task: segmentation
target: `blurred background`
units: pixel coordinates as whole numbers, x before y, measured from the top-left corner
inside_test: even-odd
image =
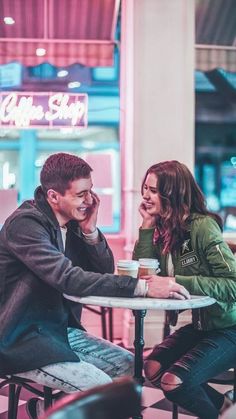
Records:
[[[225,239],[236,242],[236,0],[8,0],[0,0],[0,225],[23,200],[33,198],[34,189],[39,183],[39,174],[45,160],[50,154],[63,151],[76,154],[86,159],[93,168],[93,181],[95,189],[101,199],[99,226],[106,236],[117,259],[130,257],[140,223],[138,208],[141,199],[140,186],[147,168],[158,161],[175,159],[187,164],[194,174],[206,197],[208,208],[219,213],[223,217]],[[33,99],[61,92],[73,101],[74,95],[87,95],[88,101],[84,127],[59,118],[51,126],[45,125],[33,118],[24,127],[16,122],[22,97]],[[114,323],[114,337],[122,340],[125,346],[133,347],[133,320],[131,312],[115,310]],[[162,334],[163,316],[150,311],[145,321],[145,345],[151,347]],[[101,334],[97,316],[84,310],[87,323],[91,332]],[[15,94],[16,102],[11,118],[7,118],[3,103],[10,94]],[[25,108],[21,113],[26,119],[29,114]]]
[[[121,69],[121,31],[123,14],[127,14],[127,2],[107,0],[74,1],[70,0],[1,0],[0,51],[0,91],[88,93],[88,128],[67,127],[63,128],[28,127],[24,129],[1,123],[0,134],[0,189],[4,191],[11,189],[16,191],[9,194],[9,201],[17,200],[18,205],[24,200],[33,197],[33,192],[39,181],[40,170],[46,158],[52,153],[63,151],[77,154],[87,159],[94,169],[94,185],[102,200],[99,223],[104,233],[121,234],[125,213],[121,211],[122,187],[125,188],[121,170],[125,170],[122,141],[130,141],[122,137],[121,122],[121,87],[120,79]],[[224,218],[226,232],[236,232],[236,61],[235,57],[236,7],[234,0],[199,0],[194,2],[195,50],[196,57],[193,71],[195,112],[194,123],[194,170],[197,181],[205,193],[209,209],[219,212]],[[4,221],[8,211],[6,193],[1,191],[5,205],[1,205],[0,223]],[[159,93],[163,98],[171,87],[171,80],[166,78]],[[154,87],[159,76],[157,72],[150,82]],[[145,68],[146,72],[152,72],[152,60]],[[178,72],[178,66],[172,61],[172,72]],[[172,124],[171,107],[168,122]],[[134,7],[141,6],[142,1],[137,1]],[[178,8],[184,2],[175,2]],[[153,2],[149,0],[149,10]],[[148,161],[142,165],[148,167]]]

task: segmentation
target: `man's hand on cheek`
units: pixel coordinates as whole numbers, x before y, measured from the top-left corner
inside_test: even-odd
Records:
[[[90,206],[88,206],[86,213],[86,217],[84,220],[80,221],[79,220],[79,224],[83,233],[88,234],[93,233],[96,229],[97,222],[98,210],[100,204],[100,200],[98,196],[98,195],[91,191],[91,196],[93,201]]]

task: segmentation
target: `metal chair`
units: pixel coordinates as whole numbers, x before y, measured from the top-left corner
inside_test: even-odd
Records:
[[[74,393],[66,396],[54,404],[54,406],[47,411],[43,419],[92,419],[127,419],[131,417],[139,416],[141,405],[141,385],[137,383],[129,377],[124,377],[109,384],[97,387],[87,391]]]
[[[236,400],[236,368],[235,368],[228,370],[214,377],[207,382],[217,384],[224,385],[232,385],[233,387],[233,401],[235,404]]]
[[[43,386],[41,391],[35,387],[36,383],[31,380],[29,380],[12,375],[5,375],[0,377],[0,390],[4,387],[9,386],[8,397],[8,410],[7,419],[17,419],[18,407],[20,395],[22,388],[24,388],[35,395],[41,397],[44,401],[44,406],[45,410],[52,405],[52,400],[59,395],[53,395],[53,390],[47,386]]]
[[[102,337],[105,339],[109,339],[112,343],[113,341],[113,309],[111,308],[102,307],[98,309],[95,308],[87,305],[84,305],[85,308],[90,311],[101,316],[101,317]],[[107,331],[107,314],[108,316],[108,334]]]

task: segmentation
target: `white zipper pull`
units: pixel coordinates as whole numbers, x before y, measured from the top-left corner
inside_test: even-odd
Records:
[[[217,251],[219,252],[224,262],[228,268],[229,272],[231,272],[231,269],[229,265],[226,261],[220,248],[220,246],[218,243],[216,246]]]

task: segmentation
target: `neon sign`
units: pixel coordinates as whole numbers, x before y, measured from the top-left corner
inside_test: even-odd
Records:
[[[40,93],[12,92],[0,92],[0,126],[5,127],[23,128],[38,127],[45,127],[49,128],[58,127],[69,127],[73,126],[78,127],[87,127],[88,102],[88,98],[86,94],[49,93],[44,92]]]

